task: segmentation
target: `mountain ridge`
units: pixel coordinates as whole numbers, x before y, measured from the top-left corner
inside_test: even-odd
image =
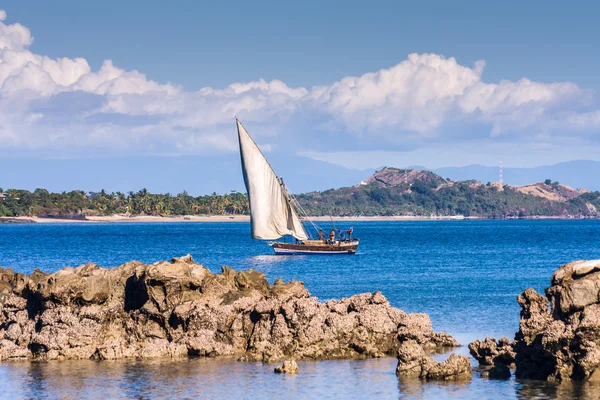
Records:
[[[387,166],[377,171],[371,176],[357,185],[351,187],[301,194],[296,197],[303,207],[310,215],[337,215],[342,216],[359,215],[363,216],[380,215],[425,216],[429,215],[444,216],[458,216],[494,218],[549,216],[562,217],[599,217],[600,193],[582,189],[576,189],[550,180],[522,186],[516,186],[495,182],[484,183],[476,180],[454,181],[427,170],[401,169]]]
[[[445,179],[441,176],[432,171],[426,170],[406,169],[402,169],[391,167],[385,167],[376,172],[364,182],[368,184],[377,182],[386,186],[396,186],[404,184],[410,185],[417,181],[428,182],[432,182],[438,185],[437,190],[444,186],[450,186],[462,181],[454,181],[449,178]],[[521,193],[543,198],[554,201],[566,201],[577,197],[590,191],[586,189],[575,189],[567,185],[561,184],[548,179],[544,182],[538,182],[525,185],[512,185],[496,182],[489,184],[503,191],[505,186]],[[475,185],[485,185],[484,183],[473,179],[469,179],[461,182],[468,182],[471,186]]]
[[[503,181],[511,185],[520,186],[542,181],[549,179],[563,183],[575,188],[585,188],[589,190],[600,190],[600,161],[588,160],[573,160],[550,165],[522,168],[515,168],[505,165],[503,168]],[[474,179],[484,182],[494,182],[499,180],[499,166],[486,166],[478,164],[472,164],[460,167],[445,167],[429,169],[439,175],[456,180],[463,180]]]
[[[353,174],[343,178],[359,183],[352,186],[302,193],[295,196],[309,216],[458,216],[484,218],[532,218],[536,217],[587,218],[600,218],[600,192],[577,189],[548,179],[542,182],[520,186],[490,182],[484,183],[473,179],[458,181],[443,177],[432,171],[386,167],[377,171],[365,180],[360,181],[360,176]],[[135,192],[92,192],[76,191],[53,193],[41,188],[33,191],[10,189],[0,196],[0,214],[7,217],[24,216],[79,218],[91,216],[120,214],[161,216],[180,215],[205,215],[248,214],[248,198],[241,192],[233,191],[224,195],[191,196],[184,191],[175,196],[168,194],[154,194],[145,189]],[[324,182],[329,182],[329,173],[336,172],[327,165],[321,165],[324,169],[305,172],[321,174]]]

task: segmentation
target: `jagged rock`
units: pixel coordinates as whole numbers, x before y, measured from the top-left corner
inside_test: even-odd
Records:
[[[438,380],[452,380],[471,379],[471,368],[469,359],[465,356],[459,356],[455,354],[451,354],[447,360],[441,363],[437,363],[430,368],[427,374],[427,379]]]
[[[573,270],[572,275],[574,278],[578,278],[588,274],[595,271],[600,270],[600,260],[592,260],[588,261],[579,262],[575,265],[572,266]],[[556,277],[557,279],[560,277]]]
[[[469,344],[468,347],[471,355],[478,361],[480,365],[493,365],[497,363],[499,364],[510,365],[515,362],[515,353],[513,349],[513,346],[508,338],[502,338],[497,341],[494,338],[486,337],[484,341],[477,340]]]
[[[411,376],[426,377],[427,370],[424,367],[427,357],[424,350],[417,342],[411,340],[406,342],[405,342],[399,347],[397,355],[398,362],[396,370],[396,374],[399,376]]]
[[[219,274],[214,274],[188,256],[161,262],[148,265],[137,262],[130,262],[115,268],[105,269],[91,263],[74,268],[68,267],[51,275],[37,270],[28,276],[6,269],[0,269],[0,359],[106,359],[235,355],[242,360],[274,362],[287,358],[306,359],[363,358],[395,354],[400,343],[412,337],[417,338],[420,345],[429,349],[458,344],[450,335],[433,332],[428,316],[421,314],[409,314],[392,307],[380,292],[359,294],[349,298],[321,303],[298,281],[284,282],[279,279],[270,286],[264,274],[253,270],[239,272],[224,266]]]
[[[286,374],[295,374],[299,372],[299,368],[295,360],[285,360],[282,365],[275,368],[274,371],[275,373]]]
[[[597,380],[600,376],[600,290],[600,261],[577,261],[560,267],[553,275],[551,285],[546,291],[546,297],[529,288],[517,299],[522,308],[521,314],[520,329],[515,338],[514,348],[516,352],[516,373],[517,378],[552,380]]]
[[[517,301],[522,308],[520,315],[520,329],[517,335],[517,340],[527,343],[531,343],[537,336],[541,332],[545,329],[548,324],[552,321],[552,317],[548,314],[548,299],[538,293],[532,288],[527,288],[522,294],[517,297]]]
[[[451,354],[447,360],[443,362],[437,362],[432,358],[427,356],[422,346],[417,342],[412,339],[401,344],[398,350],[397,355],[398,362],[396,370],[396,375],[400,377],[410,377],[410,376],[433,380],[458,380],[471,378],[471,368],[469,359],[464,356],[459,356],[455,354]]]
[[[491,379],[505,380],[510,378],[511,374],[510,370],[507,365],[500,363],[499,363],[495,365],[488,371],[488,377]]]
[[[429,316],[426,314],[418,313],[420,314],[405,314],[401,319],[398,331],[398,338],[400,342],[411,340],[415,341],[419,344],[426,348],[447,347],[457,347],[461,345],[456,340],[446,333],[441,332],[439,333],[434,332]]]

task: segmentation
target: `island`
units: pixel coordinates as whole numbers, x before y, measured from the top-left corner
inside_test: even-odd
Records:
[[[550,218],[575,219],[600,217],[600,192],[592,192],[585,189],[575,189],[551,180],[523,186],[513,186],[497,182],[453,181],[426,170],[383,168],[364,181],[350,187],[298,194],[294,197],[306,215],[312,219],[336,217],[351,220],[394,219],[463,219]],[[249,212],[247,195],[238,192],[193,196],[184,191],[176,195],[150,193],[145,189],[135,192],[123,193],[73,191],[60,193],[52,193],[44,189],[29,190],[7,189],[0,201],[0,220],[13,222],[18,218],[31,222],[46,220],[113,222],[137,221],[142,222],[164,221],[181,222],[228,222],[247,221]]]

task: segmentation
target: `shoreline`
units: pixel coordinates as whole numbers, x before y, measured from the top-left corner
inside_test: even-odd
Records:
[[[76,224],[85,223],[167,223],[176,222],[180,223],[203,222],[249,222],[249,216],[245,215],[238,215],[232,216],[228,215],[208,216],[171,216],[167,217],[151,216],[137,216],[129,217],[117,215],[111,216],[89,216],[84,219],[52,218],[28,217],[0,217],[0,223],[5,221],[9,223],[40,223],[44,224],[63,223],[72,223]]]
[[[52,218],[30,217],[21,216],[17,217],[0,217],[0,224],[4,223],[9,224],[36,223],[46,224],[67,223],[79,224],[83,223],[195,223],[217,222],[219,223],[250,222],[250,215],[210,215],[200,216],[196,215],[176,216],[136,216],[128,217],[121,215],[113,215],[111,216],[89,216],[84,219]],[[490,218],[473,216],[469,217],[459,216],[439,216],[435,217],[427,216],[370,216],[348,217],[315,216],[307,219],[318,222],[330,221],[333,217],[334,221],[347,222],[410,221],[442,221],[465,220],[495,220]],[[505,218],[496,220],[566,220],[599,219],[595,217],[588,217],[582,218],[578,216],[532,216],[534,217],[516,218]]]

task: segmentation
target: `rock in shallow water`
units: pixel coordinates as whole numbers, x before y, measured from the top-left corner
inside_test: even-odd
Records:
[[[594,261],[577,261],[560,267],[553,275],[550,287],[546,289],[546,297],[531,289],[527,289],[516,299],[521,306],[520,328],[511,347],[515,351],[516,378],[555,381],[572,379],[579,380],[600,381],[600,261]],[[483,342],[474,342],[469,346],[472,353],[482,365],[495,362],[499,376],[506,376],[506,369],[502,373],[497,353],[499,346],[490,339]]]
[[[511,377],[511,373],[509,368],[504,364],[500,363],[498,363],[491,368],[488,373],[489,373],[488,377],[491,379],[505,380],[510,378]]]
[[[468,347],[471,355],[478,361],[480,365],[493,365],[496,363],[507,365],[507,366],[513,364],[515,360],[515,353],[513,349],[513,345],[508,338],[502,338],[497,341],[494,338],[486,337],[484,341],[477,340],[469,344]]]
[[[291,360],[285,360],[282,365],[275,368],[274,371],[275,373],[286,374],[295,374],[299,372],[299,368],[296,362],[297,361]]]
[[[408,341],[401,344],[398,350],[397,356],[398,362],[396,370],[396,375],[400,377],[416,377],[433,380],[462,380],[471,378],[471,367],[468,357],[451,354],[445,362],[437,362],[432,358],[426,355],[425,351],[422,346],[415,341]]]
[[[0,359],[102,359],[237,355],[243,360],[273,362],[289,357],[306,359],[364,358],[395,354],[400,343],[414,337],[425,348],[456,345],[456,341],[447,334],[433,332],[428,316],[421,314],[408,314],[391,306],[382,293],[364,293],[345,299],[320,302],[308,292],[302,283],[294,281],[286,283],[278,280],[271,286],[263,274],[252,270],[239,272],[224,266],[220,274],[214,274],[187,256],[149,265],[133,262],[107,270],[91,263],[49,274],[37,270],[28,276],[0,268]]]

